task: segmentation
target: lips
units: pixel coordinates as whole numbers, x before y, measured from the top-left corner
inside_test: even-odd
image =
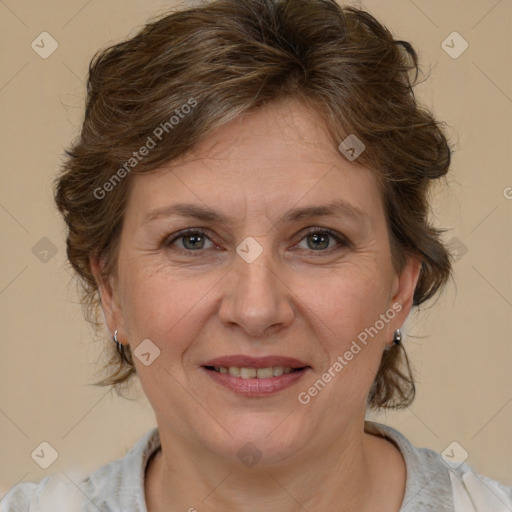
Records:
[[[201,367],[207,376],[222,386],[240,395],[248,397],[260,397],[272,395],[297,383],[312,368],[304,362],[294,358],[278,356],[255,357],[243,355],[232,355],[212,359],[204,363]]]

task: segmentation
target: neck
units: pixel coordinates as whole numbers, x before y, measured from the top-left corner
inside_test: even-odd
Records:
[[[319,440],[316,447],[313,442],[306,448],[280,464],[269,466],[257,464],[249,468],[220,458],[205,448],[189,444],[186,440],[159,429],[162,449],[154,458],[149,468],[146,483],[146,499],[149,512],[171,511],[210,512],[221,510],[229,512],[261,512],[271,510],[278,512],[295,512],[299,510],[335,510],[345,512],[372,510],[376,488],[377,471],[382,469],[382,460],[376,456],[376,438],[364,432],[360,424],[343,432],[327,447],[325,441]]]

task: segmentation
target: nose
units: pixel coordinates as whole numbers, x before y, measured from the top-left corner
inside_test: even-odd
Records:
[[[254,261],[249,263],[237,255],[234,259],[232,271],[228,275],[228,282],[219,312],[219,317],[223,324],[232,328],[238,327],[247,335],[260,338],[271,335],[291,325],[294,317],[293,294],[286,282],[283,271],[278,269],[279,265],[272,262],[271,251],[267,249]]]

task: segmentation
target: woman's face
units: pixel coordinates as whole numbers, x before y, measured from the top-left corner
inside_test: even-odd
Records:
[[[419,268],[412,260],[399,277],[393,269],[383,204],[371,171],[344,159],[330,139],[320,118],[295,100],[268,106],[230,122],[201,143],[193,152],[149,175],[134,175],[120,242],[117,278],[101,288],[103,305],[110,330],[118,329],[120,341],[130,343],[141,384],[154,409],[161,433],[232,459],[251,450],[245,443],[253,443],[268,464],[328,446],[343,432],[362,431],[366,400],[384,349],[407,316]],[[212,219],[191,216],[200,209],[217,213]],[[170,209],[184,203],[190,205],[186,216]],[[306,369],[286,373],[292,365]],[[248,367],[238,377],[236,367]],[[257,372],[258,367],[274,368]]]

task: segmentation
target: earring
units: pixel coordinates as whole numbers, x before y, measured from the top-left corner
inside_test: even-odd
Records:
[[[397,328],[394,333],[393,341],[394,345],[398,345],[401,343],[402,339],[402,334],[400,329],[398,328]]]
[[[124,345],[120,342],[119,341],[117,337],[118,331],[117,329],[116,329],[113,336],[113,340],[116,342],[117,348],[118,351],[122,358],[123,356],[124,358]]]

